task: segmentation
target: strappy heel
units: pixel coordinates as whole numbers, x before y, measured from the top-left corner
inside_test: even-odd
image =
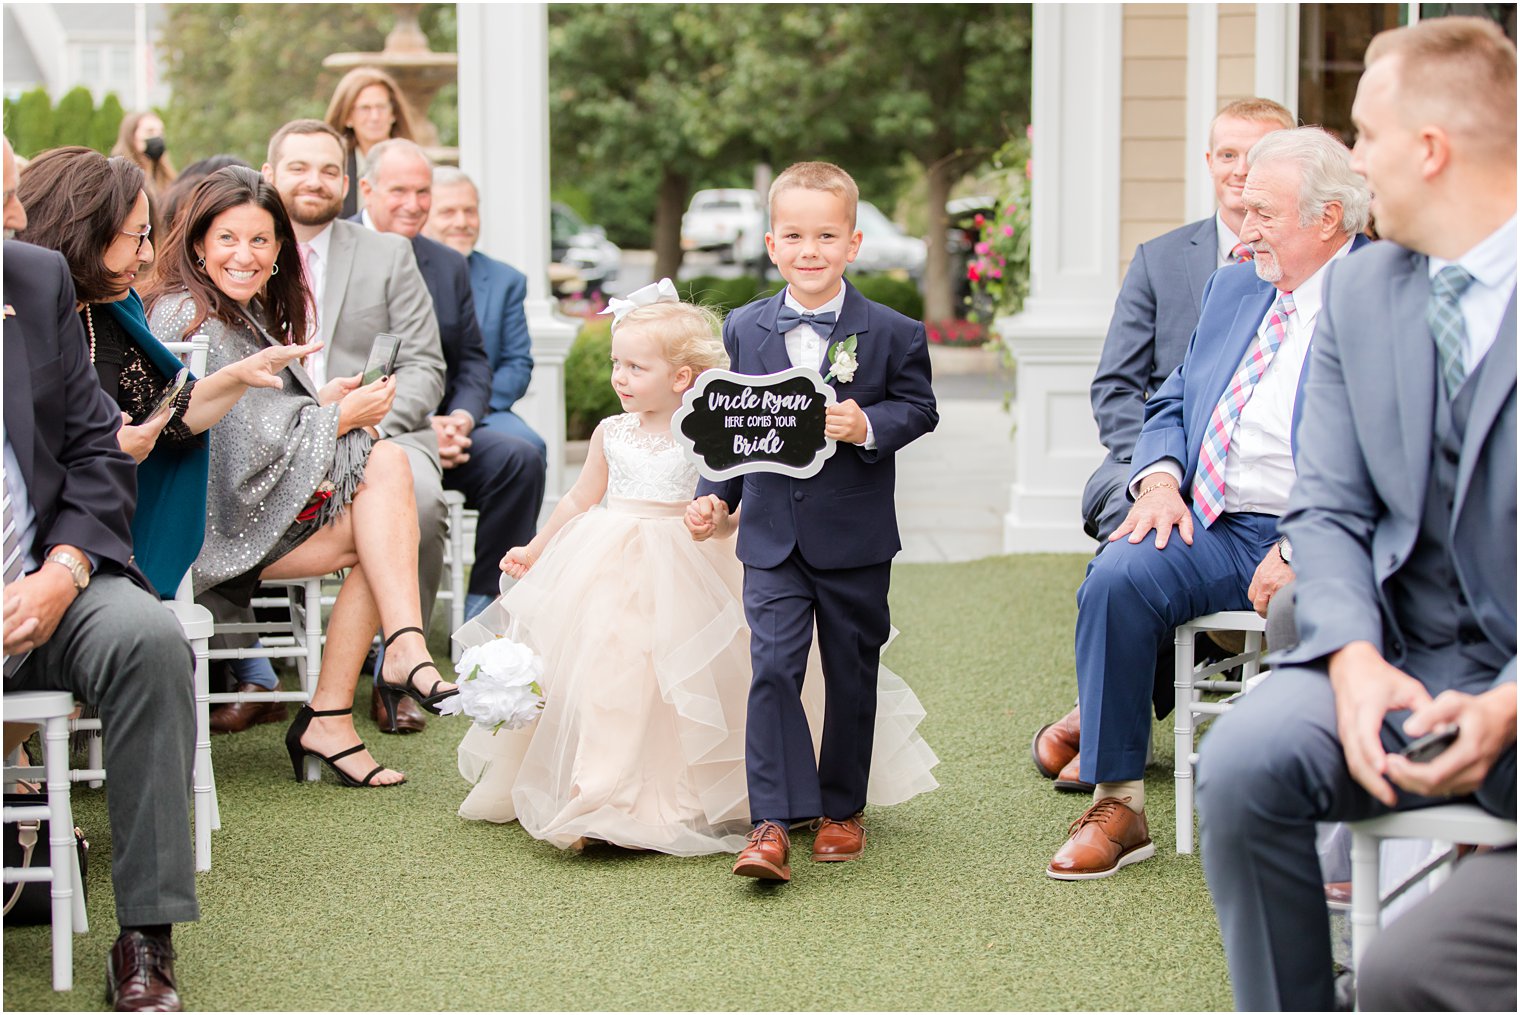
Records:
[[[314,757],[323,762],[339,779],[344,786],[363,788],[386,788],[404,783],[405,777],[394,783],[372,784],[373,777],[386,770],[386,766],[378,764],[360,781],[338,767],[335,762],[365,749],[363,742],[329,756],[306,748],[300,742],[314,717],[325,717],[352,714],[352,708],[319,711],[312,709],[310,705],[302,705],[286,734],[286,746],[291,760],[296,781],[303,781],[303,763],[306,757]]]
[[[444,683],[441,672],[433,660],[429,659],[416,665],[400,685],[388,683],[382,676],[378,686],[382,695],[386,698],[391,715],[396,715],[396,703],[402,695],[408,697],[434,716],[442,714],[438,706],[442,702],[460,693],[457,687],[442,691],[437,690],[439,684]],[[428,693],[424,694],[414,683],[415,674],[426,668],[432,668],[440,677],[434,682]],[[405,634],[416,633],[426,638],[425,632],[419,627],[412,626],[399,629],[384,640],[383,647],[387,649],[396,639]]]

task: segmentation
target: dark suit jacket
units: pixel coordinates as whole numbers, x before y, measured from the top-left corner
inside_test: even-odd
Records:
[[[889,562],[901,547],[895,513],[895,452],[938,425],[924,326],[889,308],[869,301],[847,282],[845,301],[828,346],[857,334],[858,369],[850,383],[832,382],[839,401],[854,399],[870,421],[877,447],[872,451],[856,445],[840,445],[818,474],[805,480],[758,472],[720,483],[700,482],[697,494],[715,493],[733,508],[743,505],[736,550],[744,564],[766,568],[780,565],[796,547],[810,566],[827,570]],[[762,375],[791,368],[783,336],[774,329],[786,290],[733,311],[724,322],[723,339],[736,373]]]
[[[1282,527],[1294,544],[1300,642],[1280,658],[1280,663],[1315,662],[1356,640],[1380,646],[1389,662],[1400,666],[1408,647],[1391,610],[1390,590],[1414,548],[1426,499],[1434,434],[1436,353],[1425,317],[1430,291],[1427,257],[1383,241],[1336,265],[1327,278],[1305,395],[1299,474]],[[1460,455],[1449,539],[1450,559],[1484,636],[1509,659],[1498,680],[1515,680],[1516,628],[1516,306],[1514,295],[1477,381]]]
[[[117,446],[121,412],[101,387],[89,358],[87,338],[75,308],[75,291],[65,258],[59,253],[9,239],[4,242],[4,419],[6,436],[14,450],[35,516],[36,537],[30,552],[40,560],[48,547],[62,543],[74,545],[97,558],[100,573],[125,573],[146,588],[146,582],[132,565],[131,523],[136,497],[136,462]]]
[[[431,296],[446,365],[445,393],[437,414],[447,414],[463,408],[478,422],[483,421],[491,407],[491,369],[475,307],[468,262],[458,252],[423,236],[419,235],[411,240],[419,268]]]
[[[476,311],[492,373],[490,407],[491,412],[508,412],[528,388],[534,364],[524,305],[527,286],[527,277],[515,268],[475,250],[467,258]]]

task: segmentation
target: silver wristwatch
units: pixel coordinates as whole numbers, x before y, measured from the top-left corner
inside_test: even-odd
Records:
[[[1293,553],[1292,544],[1286,536],[1282,536],[1277,543],[1277,551],[1279,556],[1283,563],[1291,566]]]
[[[87,563],[66,550],[55,550],[45,557],[46,561],[56,563],[64,567],[70,572],[76,590],[83,591],[90,583],[90,571]]]

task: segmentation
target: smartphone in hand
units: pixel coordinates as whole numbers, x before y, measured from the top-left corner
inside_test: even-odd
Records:
[[[1459,735],[1459,727],[1452,726],[1448,728],[1434,731],[1411,742],[1399,752],[1401,756],[1412,762],[1425,763],[1433,760],[1446,750]]]
[[[381,332],[376,337],[362,375],[361,385],[368,385],[394,373],[400,341],[399,337]]]
[[[190,373],[188,368],[182,367],[174,377],[163,395],[154,406],[137,421],[135,425],[141,425],[164,414],[172,415],[176,400],[189,380]]]

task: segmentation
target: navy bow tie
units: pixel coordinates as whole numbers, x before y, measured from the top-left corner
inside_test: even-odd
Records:
[[[821,339],[827,340],[832,333],[837,317],[835,312],[810,313],[797,311],[784,303],[779,310],[777,317],[777,332],[784,335],[804,323],[812,327]]]

